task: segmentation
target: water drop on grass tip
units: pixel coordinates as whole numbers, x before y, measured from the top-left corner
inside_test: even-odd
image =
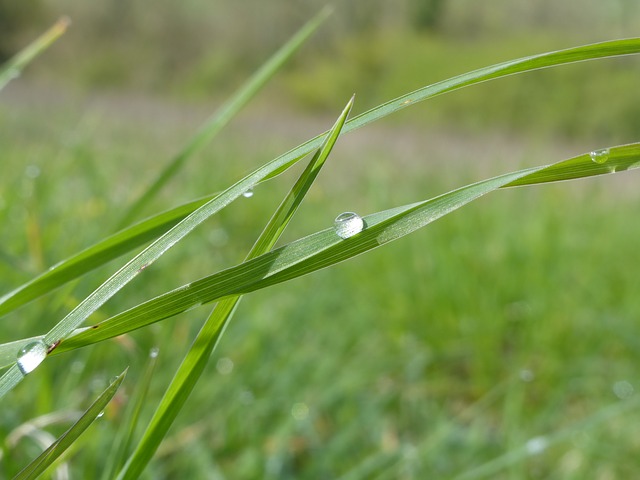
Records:
[[[337,216],[334,222],[334,229],[337,235],[342,238],[345,239],[349,238],[361,232],[364,228],[364,221],[360,216],[353,212],[344,212]]]
[[[43,341],[36,341],[26,345],[17,353],[17,364],[21,372],[25,375],[31,372],[46,358],[48,347]]]
[[[608,148],[603,149],[595,150],[589,153],[592,161],[595,163],[602,164],[606,162],[609,158],[609,153],[610,153]]]

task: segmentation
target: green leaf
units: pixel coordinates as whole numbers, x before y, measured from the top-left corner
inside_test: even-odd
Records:
[[[537,55],[507,62],[478,70],[441,82],[428,86],[379,106],[348,121],[343,130],[344,133],[379,119],[389,114],[431,97],[473,84],[505,76],[566,63],[606,57],[640,53],[640,38],[607,42]],[[191,213],[202,204],[195,201],[190,204],[192,210],[186,205],[177,209],[185,209],[173,218],[171,211],[150,219],[123,231],[67,260],[60,263],[47,272],[0,298],[0,316],[31,300],[52,290],[64,282],[76,278],[118,256],[158,236],[174,225],[176,221]],[[320,145],[323,135],[319,135],[279,157],[255,171],[236,185],[244,185],[235,190],[245,191],[261,181],[272,178],[287,169]],[[227,204],[233,199],[224,199]]]
[[[365,216],[366,229],[353,237],[343,240],[330,228],[293,242],[261,256],[178,288],[141,304],[93,326],[64,341],[58,349],[57,353],[110,338],[178,314],[198,305],[223,299],[230,296],[243,294],[296,278],[343,261],[406,235],[496,189],[581,178],[627,170],[640,167],[640,143],[610,148],[607,163],[595,163],[587,153],[552,165],[531,168],[503,175],[469,185],[431,199]]]
[[[35,479],[40,475],[68,448],[77,440],[80,436],[98,417],[115,394],[122,382],[126,374],[126,369],[109,386],[71,427],[40,455],[22,470],[13,480],[20,480]]]
[[[133,204],[120,223],[120,227],[127,225],[157,194],[168,181],[175,176],[189,158],[204,148],[259,91],[323,23],[331,12],[331,8],[325,7],[311,20],[306,24],[283,46],[243,85],[205,123],[186,145],[166,166],[153,183],[137,201]]]
[[[5,64],[0,69],[0,91],[13,79],[19,76],[26,65],[45,50],[65,32],[71,21],[67,17],[63,17],[56,22],[52,27],[13,57]]]
[[[138,478],[150,460],[196,384],[213,350],[218,343],[230,319],[238,306],[241,296],[235,296],[218,303],[200,331],[188,353],[173,379],[158,407],[133,455],[120,473],[118,479],[133,479]],[[327,136],[325,140],[295,184],[278,208],[247,256],[249,260],[267,252],[273,247],[290,221],[324,164],[338,138],[353,104],[353,96]]]

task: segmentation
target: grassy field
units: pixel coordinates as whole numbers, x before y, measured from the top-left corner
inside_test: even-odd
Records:
[[[640,420],[640,343],[636,334],[640,305],[636,296],[640,283],[635,268],[640,227],[634,220],[640,199],[637,171],[584,181],[500,191],[447,216],[427,228],[345,264],[247,295],[186,406],[142,478],[391,479],[452,478],[502,478],[599,479],[632,478],[640,466],[636,422]],[[342,210],[365,214],[427,198],[492,175],[561,160],[606,145],[637,140],[630,82],[638,68],[623,60],[614,70],[578,65],[486,86],[439,98],[400,115],[398,121],[383,121],[342,137],[281,243],[326,228]],[[0,220],[4,226],[0,256],[0,295],[112,232],[127,207],[216,106],[219,99],[203,98],[195,86],[191,98],[143,93],[137,89],[96,91],[27,77],[0,91]],[[141,433],[211,307],[204,306],[128,335],[50,359],[5,398],[0,414],[2,449],[0,477],[11,477],[43,449],[37,442],[62,433],[120,371],[129,366],[126,381],[103,415],[65,457],[73,478],[108,478],[106,465],[128,404],[146,373],[151,349],[160,349],[139,428]],[[174,180],[146,213],[153,213],[221,189],[282,152],[325,130],[335,118],[333,91],[352,91],[352,77],[320,55],[310,71],[303,61],[240,116]],[[257,187],[252,198],[242,198],[209,220],[90,318],[94,323],[156,295],[241,261],[300,169]],[[2,342],[45,332],[122,264],[116,260],[52,295],[35,301],[2,318]],[[364,104],[411,89],[404,82],[421,80],[418,86],[464,70],[475,51],[435,40],[432,64],[441,64],[457,50],[462,56],[439,71],[427,71],[422,63],[395,63],[389,50],[372,60],[394,71],[365,94]],[[577,112],[571,109],[588,97],[599,98],[613,86],[624,96]],[[502,61],[520,47],[487,45],[477,67],[491,54]],[[27,421],[50,413],[32,435],[21,429]],[[589,71],[596,86],[570,87]],[[512,98],[526,99],[525,112],[531,112],[531,133],[526,118]],[[307,88],[314,75],[323,79],[322,88]],[[282,102],[286,91],[304,103]],[[422,37],[411,37],[417,57]]]
[[[203,378],[146,476],[152,478],[422,478],[427,473],[447,478],[622,478],[638,469],[635,423],[640,414],[637,398],[639,347],[634,334],[640,307],[635,296],[639,283],[633,266],[640,230],[632,220],[640,197],[634,185],[635,175],[499,192],[437,222],[428,229],[344,265],[248,296]],[[0,112],[0,137],[5,161],[1,188],[3,236],[2,289],[7,290],[110,231],[121,211],[155,166],[173,152],[204,112],[148,98],[109,97],[41,102],[15,85]],[[425,135],[398,127],[376,126],[343,139],[288,234],[292,239],[328,225],[342,209],[363,213],[428,197],[471,181],[520,166],[546,163],[581,151],[576,146],[540,143],[498,135],[473,136],[441,131]],[[108,344],[56,358],[12,394],[10,409],[4,409],[0,425],[5,436],[27,420],[45,413],[80,409],[126,364],[131,368],[124,389],[70,460],[72,472],[84,477],[98,474],[124,407],[152,347],[161,348],[150,399],[166,385],[208,308],[204,307]],[[105,305],[103,316],[239,260],[288,183],[274,180],[200,228],[181,250],[172,251],[116,300]],[[277,123],[267,123],[263,106],[257,105],[214,148],[194,162],[159,203],[167,206],[220,188],[253,166],[324,128],[318,119],[288,118],[286,110]],[[108,265],[54,300],[40,300],[5,318],[3,330],[6,339],[40,333],[115,269]],[[31,440],[23,438],[2,461],[7,476],[38,451]],[[259,149],[244,140],[254,131]],[[516,148],[522,158],[507,155]]]

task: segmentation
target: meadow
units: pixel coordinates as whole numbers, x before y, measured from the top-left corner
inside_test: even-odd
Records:
[[[640,228],[633,220],[640,199],[637,171],[572,182],[506,189],[491,194],[402,239],[340,265],[246,295],[193,392],[142,478],[468,478],[631,478],[639,467],[635,422],[640,420],[637,325],[640,309],[635,261]],[[219,102],[219,98],[190,100],[135,90],[92,91],[31,77],[14,81],[0,93],[0,143],[1,147],[0,218],[4,226],[0,262],[0,293],[4,294],[61,260],[114,232],[123,213]],[[637,140],[637,124],[621,121],[619,129],[607,119],[607,107],[619,106],[633,120],[633,89],[623,89],[638,73],[636,57],[612,72],[603,65],[569,66],[529,75],[570,94],[557,96],[573,104],[570,76],[595,83],[594,116],[567,113],[570,108],[528,88],[537,81],[520,76],[434,99],[439,118],[429,111],[431,101],[340,138],[280,245],[330,226],[343,210],[365,214],[429,198],[475,181],[518,169],[551,163],[609,145]],[[43,450],[38,441],[61,434],[119,372],[129,367],[124,383],[103,414],[63,458],[73,478],[110,478],[109,458],[137,388],[151,378],[134,438],[140,436],[209,310],[206,305],[112,340],[51,357],[3,399],[0,428],[4,440],[0,468],[8,479]],[[303,80],[306,69],[293,69],[260,96],[211,145],[192,159],[145,213],[151,214],[222,189],[270,159],[327,129],[348,96],[313,106]],[[251,198],[241,198],[202,225],[90,318],[92,324],[163,292],[242,261],[263,226],[302,169],[297,168],[255,188]],[[42,334],[124,263],[118,259],[2,318],[2,342]],[[512,111],[499,119],[514,92],[530,101],[531,126]],[[390,89],[402,94],[397,78],[363,102],[375,102]],[[325,71],[321,100],[342,70]],[[283,102],[288,90],[303,96],[301,104]],[[33,432],[19,428],[40,417]],[[515,59],[507,49],[494,55]],[[416,81],[423,73],[401,74]]]

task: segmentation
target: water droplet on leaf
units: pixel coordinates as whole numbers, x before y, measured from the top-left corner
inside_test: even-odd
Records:
[[[249,189],[242,193],[242,196],[246,198],[251,198],[254,194],[253,188],[249,188]]]
[[[26,345],[18,352],[17,359],[17,364],[21,372],[25,375],[31,372],[46,358],[48,347],[43,341],[36,341]]]
[[[360,216],[353,212],[344,212],[337,216],[334,222],[334,228],[337,235],[344,239],[351,237],[362,231],[364,228],[364,220]]]
[[[609,154],[610,152],[608,148],[603,149],[595,150],[591,152],[590,153],[591,160],[595,163],[600,164],[606,163],[609,158]]]

